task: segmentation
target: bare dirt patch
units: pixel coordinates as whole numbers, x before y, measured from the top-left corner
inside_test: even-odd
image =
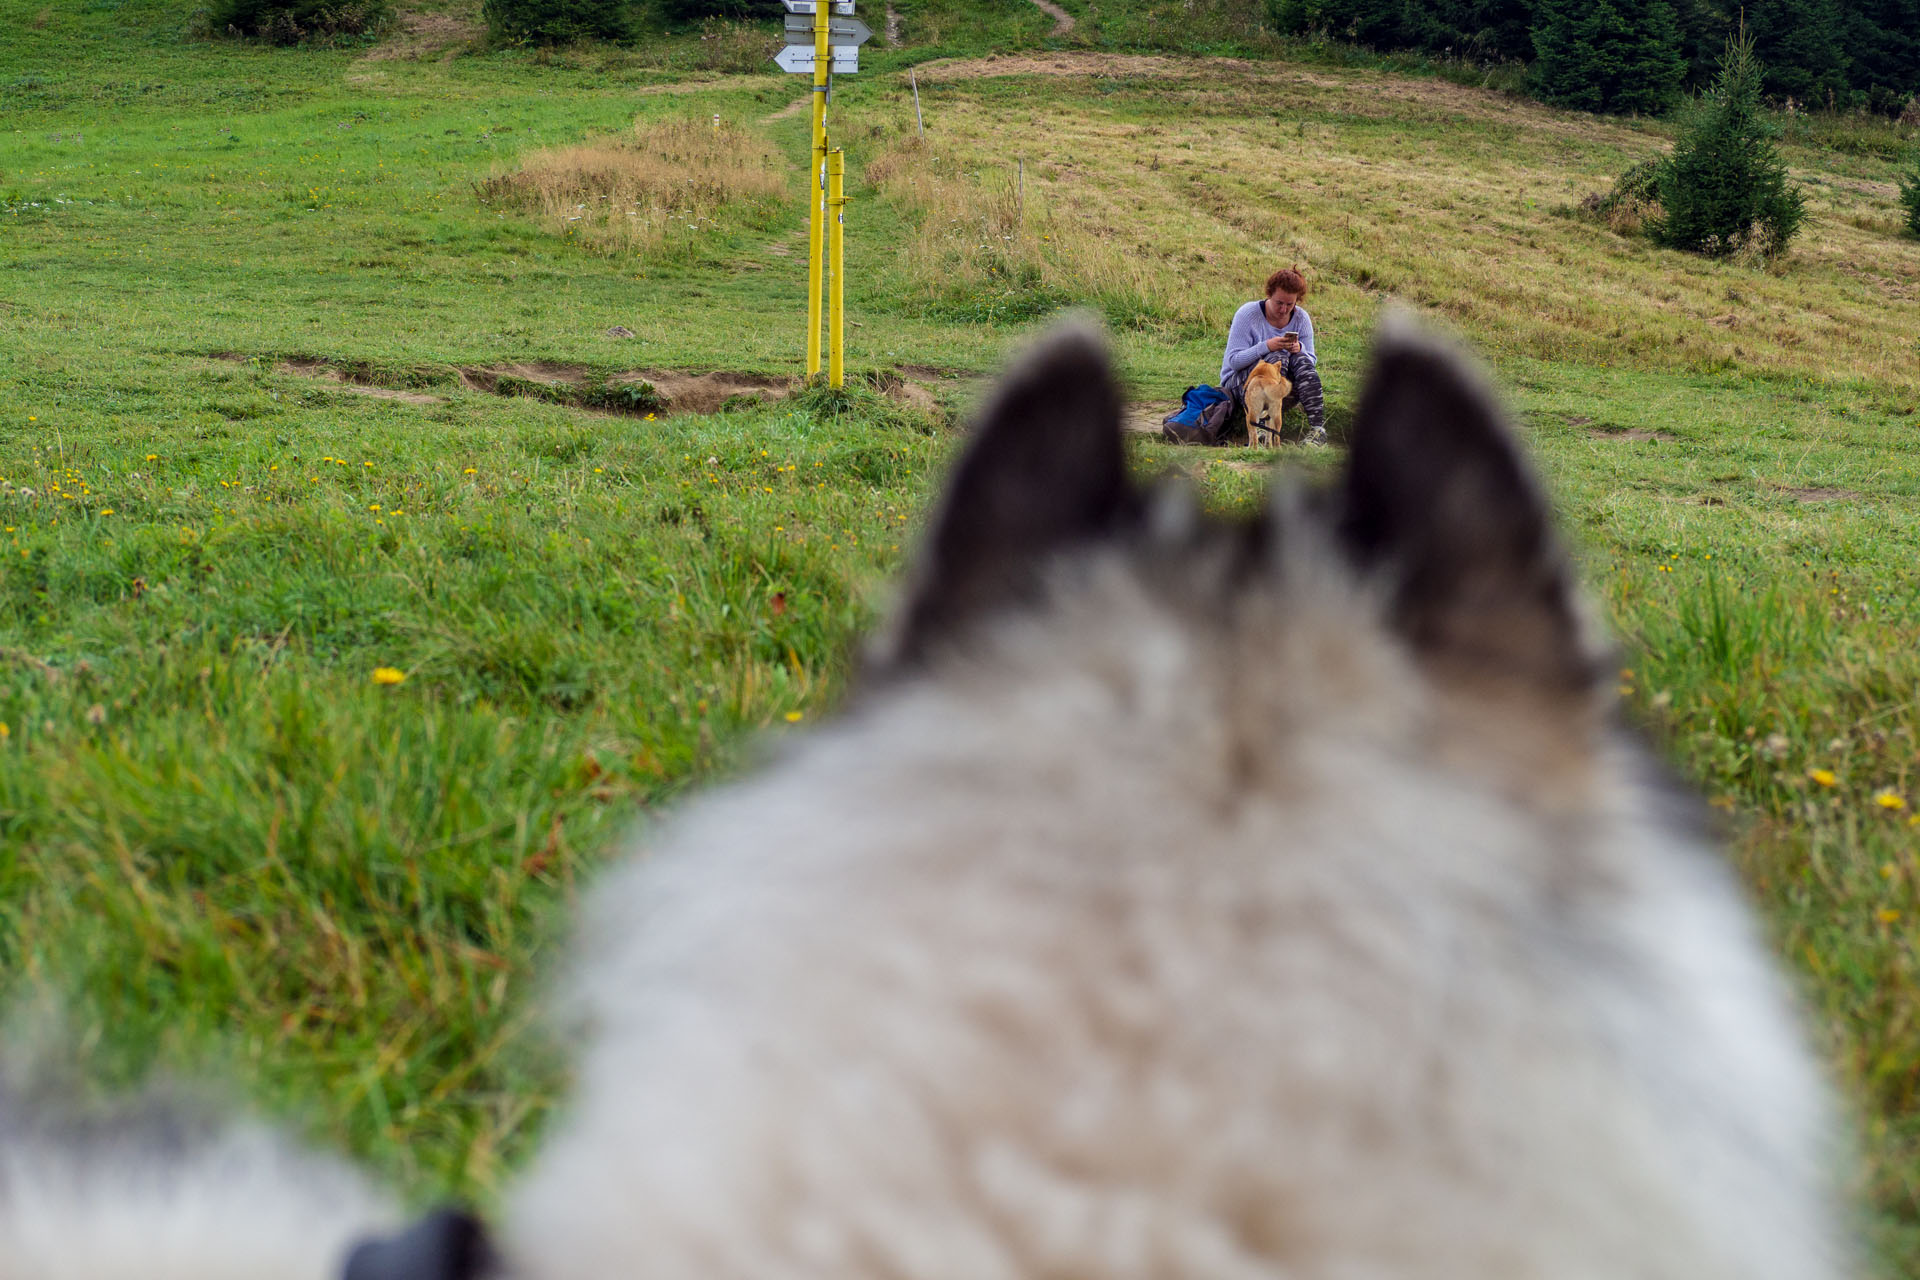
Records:
[[[1122,426],[1126,432],[1159,435],[1164,418],[1179,407],[1178,401],[1154,401],[1129,404],[1123,412]]]
[[[919,377],[906,376],[906,367],[897,367],[896,372],[882,372],[877,379],[878,389],[893,403],[921,414],[936,422],[945,422],[947,415],[936,394],[940,381]]]

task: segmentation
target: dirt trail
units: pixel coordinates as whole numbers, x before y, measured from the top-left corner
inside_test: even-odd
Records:
[[[811,102],[811,90],[809,93],[762,117],[761,123],[766,124],[801,114],[808,110]]]
[[[1048,35],[1057,37],[1064,35],[1072,31],[1076,25],[1076,20],[1062,8],[1048,0],[1032,0],[1037,7],[1055,19],[1055,25]]]

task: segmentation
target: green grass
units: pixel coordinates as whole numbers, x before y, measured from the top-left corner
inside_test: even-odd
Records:
[[[374,1162],[416,1197],[492,1194],[562,1086],[526,1025],[573,893],[632,824],[830,708],[957,442],[953,432],[864,388],[895,367],[936,368],[948,411],[1058,302],[1094,303],[1110,317],[1126,377],[1150,401],[1215,376],[1225,317],[1279,261],[1306,268],[1335,425],[1346,421],[1372,320],[1387,295],[1409,299],[1487,353],[1556,495],[1587,579],[1621,640],[1626,701],[1716,804],[1860,1119],[1871,1227],[1888,1275],[1920,1272],[1919,829],[1880,796],[1920,805],[1920,590],[1915,587],[1920,242],[1900,234],[1898,147],[1809,124],[1789,137],[1789,160],[1813,193],[1805,237],[1769,271],[1663,253],[1576,214],[1578,200],[1669,141],[1666,125],[1567,115],[1437,74],[1411,78],[1334,51],[1240,44],[1278,63],[1140,59],[1157,25],[1140,5],[1097,14],[1063,40],[1030,5],[900,4],[908,41],[835,90],[850,176],[848,358],[857,389],[701,416],[595,412],[511,369],[561,363],[603,391],[634,369],[797,373],[804,311],[802,216],[719,218],[642,259],[596,252],[478,200],[475,185],[536,149],[713,112],[773,139],[802,181],[804,87],[686,32],[635,48],[373,60],[365,48],[293,51],[185,40],[193,14],[169,2],[1,1],[0,195],[0,999],[58,998],[90,1072],[110,1084],[159,1068],[225,1075],[243,1093]],[[1140,467],[1188,466],[1222,505],[1251,502],[1262,481],[1237,456],[1143,444]],[[1074,53],[1064,70],[948,61],[995,46]],[[903,68],[914,64],[929,132],[919,141]]]

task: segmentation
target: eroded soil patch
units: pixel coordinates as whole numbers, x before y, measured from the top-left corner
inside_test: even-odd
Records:
[[[794,378],[722,371],[698,373],[659,369],[632,370],[603,375],[583,366],[545,362],[524,362],[502,365],[458,367],[456,371],[462,384],[472,389],[503,395],[525,395],[584,408],[615,412],[667,414],[703,414],[782,399],[794,389]]]
[[[1644,428],[1621,429],[1601,426],[1587,428],[1586,434],[1591,438],[1613,440],[1666,442],[1674,442],[1679,438],[1670,433]]]
[[[1839,500],[1859,499],[1865,496],[1858,491],[1837,487],[1809,487],[1775,486],[1779,491],[1803,503],[1815,503]]]
[[[276,372],[326,381],[349,393],[416,405],[436,405],[446,403],[444,397],[390,385],[396,381],[433,380],[416,373],[384,371],[365,366],[333,362],[307,357],[291,357],[274,362],[270,367]],[[211,358],[233,363],[247,363],[255,358],[239,353],[221,352]]]
[[[282,374],[324,381],[351,393],[419,405],[444,405],[448,398],[405,388],[456,381],[465,389],[503,396],[520,396],[592,411],[637,415],[708,414],[781,401],[798,389],[802,380],[790,376],[728,371],[695,372],[666,369],[639,369],[607,373],[579,364],[540,361],[398,370],[311,357],[290,357],[268,362],[239,353],[221,352],[211,358],[234,363],[257,362]],[[874,374],[873,385],[889,399],[940,423],[947,415],[937,394],[950,380],[946,372],[925,366],[902,366]]]

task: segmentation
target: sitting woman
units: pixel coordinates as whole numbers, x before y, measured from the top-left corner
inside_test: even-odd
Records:
[[[1243,411],[1244,388],[1250,369],[1261,360],[1278,364],[1295,389],[1286,403],[1299,403],[1310,423],[1305,442],[1319,445],[1326,442],[1322,388],[1316,368],[1313,328],[1307,312],[1298,305],[1308,288],[1299,271],[1282,268],[1267,279],[1264,300],[1251,301],[1238,308],[1232,320],[1223,358],[1220,386]]]

